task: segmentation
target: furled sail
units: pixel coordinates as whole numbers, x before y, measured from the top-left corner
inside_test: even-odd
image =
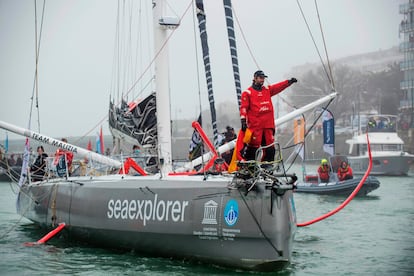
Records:
[[[232,63],[233,73],[235,84],[237,99],[238,105],[240,108],[241,100],[241,86],[239,70],[237,50],[236,43],[233,19],[232,7],[231,0],[223,0],[227,29],[230,51]]]
[[[217,149],[218,145],[218,135],[216,115],[214,96],[213,91],[211,70],[210,63],[208,42],[207,42],[206,19],[203,2],[202,0],[196,0],[197,13],[197,17],[199,22],[200,36],[202,48],[206,79],[207,83],[208,95],[210,106],[211,117],[212,123],[214,144]]]
[[[154,93],[137,104],[135,103],[128,104],[123,99],[119,108],[111,101],[109,111],[109,125],[112,133],[116,137],[117,131],[131,138],[135,144],[147,145],[155,148],[157,139],[157,129],[156,125],[157,121],[156,114],[156,98]]]
[[[154,92],[139,102],[132,102],[128,103],[122,99],[122,101],[119,108],[110,100],[109,115],[109,127],[113,136],[134,145],[139,145],[143,150],[140,155],[143,163],[139,164],[148,172],[155,172],[158,170],[157,157],[157,139],[158,141],[157,129],[156,97]]]

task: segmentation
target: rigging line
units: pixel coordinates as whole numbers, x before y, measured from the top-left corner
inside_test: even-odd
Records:
[[[327,61],[330,75],[331,79],[331,85],[333,90],[335,91],[335,86],[333,74],[332,69],[330,62],[330,60],[328,54],[325,38],[324,34],[320,17],[317,2],[317,0],[314,0],[319,22],[324,48]]]
[[[179,17],[177,13],[170,4],[169,1],[165,1],[165,2],[168,7],[176,17]]]
[[[140,6],[142,2],[141,0],[139,6],[135,7],[133,0],[129,6],[129,21],[128,46],[127,55],[125,55],[127,60],[126,70],[127,70],[126,76],[126,81],[127,87],[133,80],[135,75],[137,75],[138,65],[137,67],[138,60],[138,56],[136,53],[143,53],[139,50],[143,48],[138,47],[140,41],[142,41],[142,33],[143,27],[141,23],[142,15],[141,8]],[[132,40],[134,31],[133,32],[133,28],[136,24],[139,26],[136,37],[136,42],[134,44]],[[137,93],[137,90],[141,91],[142,85],[141,87],[134,89],[134,92],[132,94],[132,101],[138,96],[134,94]],[[135,23],[134,19],[135,9],[137,14],[139,14],[138,18],[139,22]],[[132,51],[135,44],[135,51]],[[141,59],[142,61],[142,56]]]
[[[126,25],[125,21],[126,15],[125,17],[126,11],[126,5],[125,1],[123,1],[122,10],[122,19],[121,34],[121,38],[124,39],[125,35],[125,31]],[[123,92],[124,91],[125,91],[127,86],[126,81],[126,77],[127,73],[125,69],[125,64],[122,64],[124,69],[123,74],[121,88],[121,95],[122,99],[124,97]],[[124,56],[126,55],[126,49],[125,43],[122,43],[121,48],[121,55]],[[120,71],[121,71],[119,68],[117,69]]]
[[[260,68],[258,62],[253,54],[253,53],[244,33],[243,29],[239,21],[234,5],[232,5],[232,9],[235,19],[236,17],[236,22],[238,26],[244,42],[248,50],[251,57],[257,68]],[[278,97],[286,104],[291,107],[296,109],[296,107],[279,94],[276,96]]]
[[[36,4],[37,0],[34,1],[35,11],[35,64],[35,73],[33,83],[31,102],[28,127],[30,129],[32,115],[33,109],[34,95],[36,90],[36,105],[38,116],[38,128],[40,133],[40,117],[38,105],[38,93],[37,89],[38,77],[37,78],[38,72],[38,62],[40,50],[40,45],[42,33],[44,17],[45,6],[46,0],[44,0],[43,4],[42,15],[40,30],[39,35],[39,39],[37,39],[37,35],[38,31],[37,26],[37,6]]]
[[[35,60],[36,58],[35,65],[35,72],[33,84],[31,100],[29,116],[27,129],[31,129],[31,121],[33,109],[34,97],[35,95],[36,79],[37,69],[36,71],[37,65],[37,26],[36,28],[37,24],[36,0],[34,0],[35,20]]]
[[[147,41],[149,46],[147,48],[147,56],[149,57],[152,55],[151,50],[150,42],[151,40],[151,32],[149,27],[143,29],[146,30],[145,36],[146,34],[146,39],[140,41]],[[152,3],[147,2],[149,1],[144,1],[144,6],[145,4],[144,10],[147,10],[148,5],[152,5]],[[141,59],[140,70],[141,72],[145,65],[141,55]],[[150,79],[155,79],[154,74],[152,66],[149,70],[150,71],[149,75],[154,76]],[[147,25],[149,21],[153,22],[152,21],[148,19],[149,15],[148,13],[144,13],[144,14],[147,18],[146,19]],[[154,85],[154,83],[152,83],[153,92],[155,90]],[[142,44],[141,47],[142,49]]]
[[[120,1],[118,1],[117,13],[116,22],[116,29],[114,43],[114,47],[112,68],[111,91],[114,92],[114,99],[120,102],[121,84],[121,75],[122,73],[120,69],[125,68],[121,62],[121,58],[123,51],[123,44],[121,44],[121,28],[122,30],[121,24],[123,27],[123,22],[121,22],[121,18],[120,14],[121,10]],[[130,18],[132,17],[132,6],[130,12]],[[128,54],[130,55],[131,51],[128,47]],[[133,20],[129,19],[130,25],[131,25]],[[129,33],[131,33],[131,26],[129,27]],[[141,12],[141,8],[139,8],[139,15]],[[129,74],[132,74],[131,70]],[[130,34],[129,38],[132,36]],[[132,66],[131,64],[128,65]]]
[[[110,93],[111,97],[113,92],[114,96],[113,94],[114,99],[117,95],[116,94],[116,77],[117,69],[116,71],[117,57],[116,59],[117,53],[117,48],[118,38],[117,40],[118,34],[118,11],[117,13],[116,20],[115,33],[113,49],[112,68],[111,74],[110,91],[111,95]]]
[[[196,32],[195,19],[196,15],[195,11],[196,9],[194,5],[194,1],[192,1],[193,9],[193,34],[195,49],[195,58],[196,64],[197,80],[198,96],[198,102],[200,111],[200,115],[202,111],[201,94],[200,73],[199,66],[198,50],[196,36]]]
[[[321,62],[323,69],[324,70],[327,77],[331,85],[332,85],[332,80],[331,80],[326,68],[319,50],[316,44],[316,42],[312,33],[310,29],[310,27],[307,21],[301,6],[299,2],[299,0],[296,0],[297,4],[299,8],[303,19],[310,35],[316,50]]]
[[[281,251],[277,249],[277,248],[272,242],[268,236],[267,238],[267,236],[260,224],[260,223],[254,214],[247,202],[244,195],[243,194],[240,190],[239,188],[238,190],[239,194],[253,219],[258,228],[265,239],[276,252],[279,255],[281,255]],[[272,189],[270,192],[273,193]]]
[[[150,45],[150,41],[151,41],[148,29],[144,24],[148,23],[148,19],[142,19],[147,14],[142,12],[143,1],[140,1],[137,8],[138,19],[137,26],[139,26],[136,38],[135,45],[135,53],[138,53],[134,56],[131,51],[129,54],[130,58],[129,66],[130,70],[130,76],[128,82],[132,82],[135,75],[138,75],[138,72],[141,72],[143,66],[144,58],[151,56],[150,49],[151,49]],[[140,82],[140,87],[136,89],[134,94],[132,95],[132,99],[136,99],[137,97],[141,95],[144,90],[142,82]],[[142,49],[148,49],[147,56]],[[148,47],[144,48],[143,42],[147,42],[147,46]],[[132,15],[131,16],[131,26],[133,26]],[[131,46],[130,48],[132,49],[132,39],[130,42]],[[150,81],[151,81],[155,78],[151,76]],[[149,8],[147,6],[143,8],[146,10]],[[136,58],[133,63],[133,57]],[[149,75],[153,75],[151,71]],[[146,83],[144,87],[148,86]],[[146,5],[146,1],[144,4]],[[147,33],[144,32],[147,31]],[[146,37],[146,39],[143,38]]]
[[[232,10],[234,15],[241,34],[244,42],[248,50],[250,55],[253,60],[253,61],[257,67],[258,69],[259,67],[258,63],[250,47],[249,43],[248,43],[245,35],[238,18],[236,11],[234,7],[234,5],[232,5]]]
[[[38,118],[37,123],[38,121],[38,128],[40,132],[39,108],[38,103],[38,43],[37,32],[38,34],[37,21],[37,3],[36,5],[37,0],[33,1],[35,2],[35,50],[36,54],[35,61],[35,91],[36,97],[35,102],[36,102],[35,106],[37,110],[38,114]]]
[[[310,132],[314,127],[319,119],[320,119],[323,113],[324,112],[320,112],[320,113],[313,122],[311,126],[309,127],[307,131],[305,131],[304,140],[305,141]],[[293,160],[290,164],[290,165],[286,171],[289,171],[291,167],[292,167],[296,160],[298,155],[299,155],[297,152]],[[333,102],[334,98],[331,98],[328,103],[323,108],[322,107],[323,111],[327,110],[328,106]],[[301,147],[305,144],[303,142]],[[284,149],[287,148],[286,146]]]
[[[44,0],[43,5],[42,13],[41,26],[40,24],[39,39],[37,49],[37,60],[39,60],[40,49],[42,34],[43,26],[45,11],[45,6],[46,0]],[[40,133],[40,109],[38,105],[38,96],[36,102],[37,103],[38,121],[38,130]]]
[[[117,39],[117,45],[116,49],[117,59],[117,67],[115,72],[116,76],[116,84],[117,98],[118,102],[120,98],[120,69],[121,65],[120,62],[121,58],[120,41],[121,38],[120,33],[121,26],[120,21],[120,9],[121,11],[120,5],[120,1],[122,0],[118,0],[117,15],[117,29],[116,33]]]
[[[196,12],[195,1],[191,1],[192,3],[192,8],[193,18],[192,16],[193,22],[193,34],[195,50],[195,55],[197,78],[198,99],[199,108],[200,112],[199,117],[200,115],[200,124],[201,126],[202,118],[202,113],[201,92],[200,72],[199,65],[199,60],[197,42],[196,36],[197,38],[196,23]],[[204,158],[205,150],[204,143],[205,142],[201,141],[201,149],[202,164],[206,163],[205,162]],[[206,172],[205,170],[203,171],[204,177],[206,177]]]
[[[143,49],[143,44],[144,38],[143,40],[144,35],[143,34],[145,29],[148,30],[148,28],[140,28],[138,33],[136,37],[136,44],[135,53],[138,53],[136,57],[135,56],[134,72],[140,71],[142,69],[143,59],[143,51],[139,49]],[[148,22],[148,20],[146,21],[143,20],[142,6],[143,2],[139,0],[138,13],[138,26],[143,26],[143,22]],[[142,83],[139,90],[142,91]],[[146,41],[150,41],[149,36]],[[133,79],[133,76],[130,78]],[[138,61],[140,61],[139,63],[138,65]],[[146,48],[149,49],[150,47]],[[148,56],[150,56],[149,53]]]
[[[167,44],[174,33],[175,33],[176,29],[173,29],[169,35],[168,34],[167,38],[162,45],[159,50],[154,56],[147,67],[146,67],[144,71],[133,84],[127,91],[125,95],[128,95],[131,91],[137,84],[142,78],[146,72],[150,69],[151,65],[153,64]],[[190,3],[185,10],[183,14],[180,18],[180,22],[184,16],[185,16],[192,4],[192,1],[190,1]]]
[[[132,65],[132,56],[133,58],[132,51],[132,30],[133,22],[132,18],[133,6],[133,2],[128,2],[127,13],[128,11],[128,25],[127,39],[126,52],[125,57],[127,61],[125,65],[126,71],[124,76],[125,80],[125,83],[128,84],[130,79],[132,80],[133,79],[134,69]],[[134,96],[132,93],[132,98],[134,98]]]
[[[176,29],[173,29],[164,42],[157,53],[156,53],[152,59],[149,64],[138,78],[133,84],[130,89],[128,89],[127,93],[124,95],[127,96],[138,83],[143,77],[147,71],[151,69],[151,66],[165,47],[174,33]],[[98,126],[107,119],[108,115],[107,113],[100,121],[83,136],[81,137],[84,137],[91,132]],[[180,22],[184,16],[185,16],[192,5],[192,1],[191,0],[189,4],[180,18]],[[122,101],[120,100],[119,99],[117,105]]]
[[[136,44],[135,42],[136,48],[135,53],[138,53],[140,48],[141,49],[143,49],[143,44],[144,38],[143,40],[144,34],[143,36],[144,31],[140,29],[140,32],[138,32],[137,39]],[[138,14],[139,14],[138,19],[138,26],[142,26],[142,23],[145,22],[142,18],[143,17],[142,8],[142,1],[139,1]],[[141,71],[143,62],[142,56],[141,55],[139,66],[138,65],[138,57],[135,58],[135,70],[137,70]],[[150,41],[149,36],[147,40],[148,42]],[[144,30],[147,29],[147,30],[150,28],[144,28]],[[141,91],[142,89],[142,84],[141,86]],[[150,47],[146,48],[149,49]],[[145,21],[148,22],[148,21],[149,20]],[[142,50],[140,51],[143,52]]]

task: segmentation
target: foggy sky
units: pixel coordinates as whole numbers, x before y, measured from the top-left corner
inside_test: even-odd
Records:
[[[102,124],[104,134],[109,134],[107,118],[109,98],[113,93],[114,52],[117,8],[118,2],[114,0],[55,0],[46,2],[45,14],[39,60],[39,82],[38,91],[40,122],[40,132],[53,137],[94,135]],[[233,6],[248,44],[260,68],[268,75],[271,83],[292,77],[285,74],[294,66],[319,60],[296,2],[291,0],[256,0],[252,1],[233,1]],[[0,87],[0,120],[23,127],[28,126],[35,67],[35,24],[33,0],[0,0],[0,58],[1,62]],[[403,16],[399,12],[399,4],[406,2],[402,0],[318,0],[318,5],[329,55],[332,59],[390,48],[400,43],[398,28]],[[196,119],[199,109],[199,85],[201,93],[202,109],[208,108],[205,79],[201,78],[198,85],[196,73],[195,43],[199,43],[198,28],[194,39],[193,16],[191,9],[182,20],[182,25],[172,36],[169,51],[170,55],[172,118],[183,118]],[[205,1],[205,6],[214,92],[217,102],[236,101],[235,91],[230,60],[222,1]],[[241,36],[239,26],[235,25],[242,85],[242,90],[250,85],[253,72],[258,69]],[[323,47],[313,1],[301,1],[303,9],[319,47]],[[191,0],[169,1],[170,13],[181,16]],[[31,129],[39,132],[37,109],[33,109]],[[43,1],[38,1],[38,29]],[[204,73],[201,58],[198,59],[201,77]],[[4,141],[5,131],[0,130],[0,144]],[[134,82],[139,76],[130,76],[130,83]],[[10,133],[8,138],[20,138]],[[201,55],[201,48],[196,52]]]

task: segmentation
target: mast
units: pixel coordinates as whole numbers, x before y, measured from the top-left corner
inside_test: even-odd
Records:
[[[171,134],[171,121],[169,81],[169,63],[168,48],[166,47],[167,35],[167,29],[175,28],[180,24],[177,18],[163,16],[165,6],[163,0],[153,0],[153,23],[154,33],[155,65],[156,108],[157,112],[157,128],[158,138],[157,145],[161,174],[165,175],[172,170],[172,157]]]

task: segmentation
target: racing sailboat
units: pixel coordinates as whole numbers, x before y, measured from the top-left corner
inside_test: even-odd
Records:
[[[54,139],[50,137],[0,121],[0,127],[40,142],[51,144],[108,166],[107,175],[70,176],[51,178],[38,182],[29,181],[20,187],[17,204],[19,213],[48,231],[64,223],[63,232],[71,239],[80,240],[103,247],[130,249],[152,255],[195,260],[251,270],[274,271],[286,267],[291,261],[294,235],[296,230],[296,219],[293,192],[296,176],[263,170],[256,162],[240,164],[240,170],[233,174],[211,175],[205,173],[201,175],[172,172],[170,106],[168,94],[168,53],[165,47],[168,29],[178,26],[178,22],[164,16],[162,0],[153,0],[154,45],[157,56],[155,63],[157,81],[156,85],[157,131],[156,146],[158,150],[159,170],[151,175],[132,176],[125,174],[124,163]],[[336,92],[276,120],[279,125],[314,107],[335,98]],[[182,167],[182,172],[216,156],[211,151]],[[218,154],[234,147],[234,141],[216,149]]]

